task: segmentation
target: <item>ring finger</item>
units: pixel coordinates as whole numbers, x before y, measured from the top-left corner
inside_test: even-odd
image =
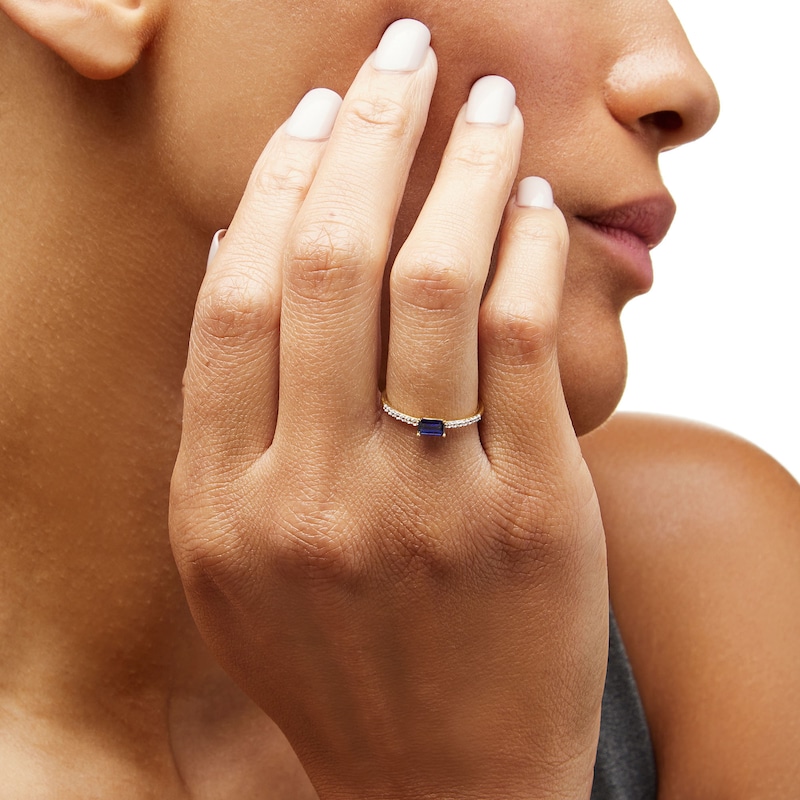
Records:
[[[469,417],[476,411],[478,402],[478,311],[498,229],[517,170],[523,131],[522,117],[515,105],[515,88],[500,76],[486,76],[475,83],[454,127],[437,178],[417,222],[394,263],[390,283],[390,332],[385,396],[390,405],[409,416],[452,420]]]

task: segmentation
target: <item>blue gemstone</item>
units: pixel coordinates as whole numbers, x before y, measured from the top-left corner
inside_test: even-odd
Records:
[[[442,437],[446,436],[444,420],[438,419],[421,418],[417,425],[417,436],[423,436]]]

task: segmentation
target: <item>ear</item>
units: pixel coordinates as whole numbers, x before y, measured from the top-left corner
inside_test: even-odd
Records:
[[[79,73],[88,78],[103,80],[119,77],[133,67],[158,30],[163,0],[0,0],[0,8],[22,29],[66,60]]]

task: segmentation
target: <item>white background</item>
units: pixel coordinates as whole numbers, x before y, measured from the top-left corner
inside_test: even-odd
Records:
[[[783,0],[671,0],[697,54],[715,81],[723,108],[717,126],[703,139],[662,156],[662,173],[680,208],[668,239],[653,253],[656,279],[652,293],[632,301],[623,314],[629,357],[629,380],[621,409],[657,412],[704,421],[732,431],[758,444],[800,479],[800,259],[798,252],[799,112],[798,15],[794,4]]]

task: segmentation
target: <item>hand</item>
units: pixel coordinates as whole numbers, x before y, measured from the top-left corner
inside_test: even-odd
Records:
[[[267,145],[218,254],[212,259],[197,304],[186,372],[184,434],[173,480],[171,529],[176,557],[198,627],[225,668],[284,730],[322,798],[578,798],[590,794],[606,659],[608,606],[604,537],[593,485],[574,435],[559,380],[555,339],[568,237],[564,222],[538,179],[523,183],[516,200],[508,201],[518,167],[523,127],[510,84],[497,77],[479,81],[457,119],[434,186],[392,269],[385,393],[393,406],[412,416],[469,417],[482,399],[486,412],[480,424],[448,431],[445,439],[417,438],[413,428],[383,413],[380,400],[382,281],[395,219],[435,85],[436,61],[422,25],[407,20],[392,27],[354,80],[326,142],[339,99],[324,91],[313,92]],[[481,296],[504,211],[496,274],[483,303]]]

